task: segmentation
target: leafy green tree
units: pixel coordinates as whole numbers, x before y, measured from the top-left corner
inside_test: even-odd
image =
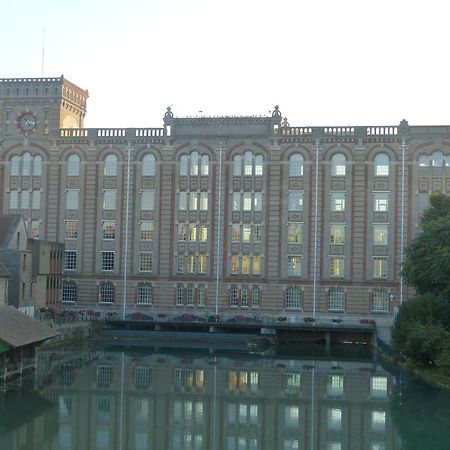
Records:
[[[423,232],[416,236],[406,249],[403,267],[403,275],[409,285],[414,286],[418,294],[431,293],[445,296],[450,299],[450,214],[445,214],[433,219],[429,219],[433,213],[429,213],[426,220],[423,224]]]
[[[446,195],[441,192],[432,192],[429,199],[430,206],[424,212],[422,219],[422,224],[426,224],[435,220],[442,217],[446,217],[450,216],[450,196]]]

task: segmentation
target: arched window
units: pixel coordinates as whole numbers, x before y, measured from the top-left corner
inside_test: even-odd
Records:
[[[20,170],[20,158],[18,155],[14,155],[11,159],[11,161],[10,172],[11,176],[19,176]]]
[[[384,289],[377,289],[373,291],[372,296],[372,311],[377,312],[388,312],[389,308],[389,292]]]
[[[297,309],[301,308],[302,295],[302,291],[300,287],[298,286],[290,286],[286,288],[285,293],[285,308],[288,309]]]
[[[152,303],[152,287],[151,283],[145,282],[140,282],[137,287],[137,304],[145,304],[147,305]]]
[[[187,176],[188,172],[188,156],[186,155],[182,155],[180,158],[180,176]]]
[[[31,164],[32,158],[30,153],[29,152],[25,152],[23,155],[22,162],[22,175],[30,175],[31,173]]]
[[[251,151],[246,151],[244,154],[244,175],[252,175],[253,173],[253,155]]]
[[[233,158],[233,175],[236,176],[241,176],[242,174],[242,159],[241,155],[235,155]]]
[[[111,282],[101,282],[99,286],[99,303],[114,303],[115,295],[115,288],[113,283]]]
[[[262,155],[256,155],[255,160],[255,175],[261,176],[263,173],[264,156]]]
[[[207,176],[209,173],[209,159],[208,155],[203,155],[201,158],[201,175],[203,176]]]
[[[104,176],[116,176],[117,174],[117,156],[114,154],[108,154],[105,158],[104,172]]]
[[[155,156],[152,154],[147,154],[143,157],[142,166],[142,176],[154,176],[155,174]]]
[[[428,167],[429,165],[429,159],[428,155],[420,155],[418,159],[419,167]]]
[[[300,154],[294,154],[290,156],[289,161],[289,176],[303,176],[303,162],[304,160],[302,155]]]
[[[339,287],[333,287],[328,290],[328,308],[331,310],[344,310],[345,308],[345,292],[343,288]]]
[[[431,158],[431,163],[432,167],[442,167],[443,165],[444,157],[441,151],[436,151],[432,153]]]
[[[332,170],[332,176],[345,176],[346,174],[346,158],[344,154],[340,153],[337,153],[332,156],[331,162]]]
[[[79,176],[80,174],[80,157],[76,154],[72,154],[68,157],[67,162],[67,176]]]
[[[380,153],[375,156],[374,160],[375,168],[374,175],[377,176],[388,176],[389,174],[389,162],[390,160],[388,155],[384,153]]]
[[[65,303],[69,302],[73,303],[77,301],[77,286],[75,282],[73,281],[68,280],[64,280],[63,282],[62,289],[62,297],[61,301]]]
[[[41,176],[42,174],[42,158],[40,155],[36,155],[34,158],[33,163],[33,175],[36,176]]]
[[[198,152],[195,151],[191,153],[190,170],[190,174],[196,176],[194,175],[198,175],[199,171],[199,156]]]

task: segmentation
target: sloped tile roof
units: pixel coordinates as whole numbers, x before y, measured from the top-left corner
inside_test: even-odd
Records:
[[[0,340],[5,342],[12,347],[18,347],[27,345],[36,342],[43,341],[59,334],[58,332],[21,312],[12,306],[8,305],[0,305]]]
[[[0,248],[5,248],[12,236],[17,227],[17,225],[22,216],[14,214],[0,214]]]

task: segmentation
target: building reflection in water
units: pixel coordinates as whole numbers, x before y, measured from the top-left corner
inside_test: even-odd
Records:
[[[271,357],[226,357],[194,353],[132,353],[92,351],[83,353],[40,353],[35,385],[44,401],[54,406],[47,411],[41,411],[39,416],[0,437],[0,446],[7,437],[11,450],[23,449],[32,438],[28,430],[36,419],[43,425],[46,438],[34,443],[33,450],[42,449],[77,450],[82,449],[113,450],[201,450],[217,449],[232,450],[286,450],[309,449],[334,450],[359,449],[380,450],[401,448],[393,429],[389,409],[389,395],[393,385],[393,376],[371,360],[361,361],[294,359]]]

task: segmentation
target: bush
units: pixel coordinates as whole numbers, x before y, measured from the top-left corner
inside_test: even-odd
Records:
[[[396,319],[393,330],[393,339],[396,350],[405,357],[421,365],[445,365],[447,360],[445,356],[447,350],[450,354],[448,347],[448,343],[450,340],[450,303],[446,300],[432,294],[427,294],[409,300],[402,305]]]

